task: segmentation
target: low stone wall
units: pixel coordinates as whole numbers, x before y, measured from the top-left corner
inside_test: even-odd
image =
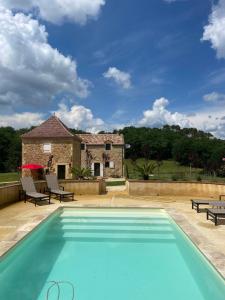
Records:
[[[63,186],[65,190],[70,191],[75,193],[75,195],[98,195],[106,193],[106,185],[104,180],[88,180],[84,181],[76,180],[60,180],[59,182],[61,186]]]
[[[19,194],[20,186],[17,182],[17,184],[2,186],[0,188],[0,206],[2,206],[6,204],[15,202],[19,200]]]
[[[220,195],[225,195],[225,185],[220,183],[212,183],[190,182],[169,182],[151,181],[133,180],[129,180],[127,184],[128,188],[129,195],[153,196],[188,196],[192,197],[219,198]]]
[[[75,193],[75,195],[98,195],[103,194],[106,192],[106,188],[105,181],[103,180],[89,180],[85,181],[77,180],[62,180],[58,183],[63,186],[64,186],[65,190],[70,191]],[[19,201],[20,201],[20,192],[22,188],[20,183],[15,183],[11,184],[0,186],[0,206],[1,206]],[[47,187],[46,182],[47,181],[39,181],[34,183],[38,192],[45,193]]]

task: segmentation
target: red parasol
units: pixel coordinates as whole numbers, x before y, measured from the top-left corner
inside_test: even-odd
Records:
[[[46,168],[44,166],[35,164],[27,164],[26,165],[22,165],[22,166],[18,168],[20,169],[30,169],[33,170]]]

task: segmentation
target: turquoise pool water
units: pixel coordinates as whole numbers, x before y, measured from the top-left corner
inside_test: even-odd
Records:
[[[225,300],[225,286],[224,281],[204,257],[163,210],[139,209],[77,209],[60,210],[52,216],[16,247],[0,262],[0,300],[45,300],[47,291],[50,286],[49,281],[70,281],[74,287],[76,300],[163,300],[167,299],[176,300]],[[72,294],[71,287],[65,283],[60,285],[61,289],[60,300],[72,300]],[[49,300],[56,300],[58,291],[55,285],[49,295]]]

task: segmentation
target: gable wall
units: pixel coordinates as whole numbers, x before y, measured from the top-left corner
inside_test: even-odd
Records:
[[[51,172],[56,173],[58,164],[66,164],[66,178],[72,178],[71,172],[71,168],[75,164],[80,164],[80,142],[73,139],[62,139],[64,138],[56,139],[36,139],[23,139],[22,144],[22,164],[27,164],[31,163],[38,164],[46,166],[50,155],[53,155],[52,165]],[[51,143],[52,146],[51,153],[44,153],[43,146],[46,143]],[[23,170],[23,175],[29,175],[30,171],[28,170]]]
[[[112,145],[112,146],[111,150],[107,151],[105,149],[105,145],[86,145],[86,150],[83,150],[81,150],[81,166],[84,167],[88,167],[87,162],[87,155],[86,151],[87,149],[93,156],[92,163],[97,162],[99,162],[103,164],[103,176],[106,177],[113,177],[111,176],[122,177],[123,175],[123,146],[119,145]],[[105,168],[104,164],[105,162],[103,158],[103,153],[105,153],[109,155],[109,161],[113,161],[114,163],[114,167],[113,169],[109,168]]]
[[[73,166],[80,166],[81,164],[81,152],[80,147],[81,149],[80,142],[76,140],[74,140],[73,145]]]

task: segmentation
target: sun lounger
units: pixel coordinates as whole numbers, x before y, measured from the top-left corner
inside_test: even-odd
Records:
[[[218,223],[218,218],[225,218],[225,208],[218,209],[218,208],[216,209],[207,209],[207,220],[209,220],[209,217],[212,217],[212,219],[217,227]]]
[[[200,207],[198,206],[203,205],[209,205],[213,207],[225,207],[225,201],[217,201],[207,200],[195,199],[191,199],[192,205],[192,209],[196,209],[197,213],[201,212],[200,211]]]
[[[50,205],[50,197],[51,196],[40,193],[37,192],[35,187],[33,179],[30,177],[24,177],[20,179],[22,186],[22,187],[25,194],[25,198],[24,202],[26,203],[27,199],[30,198],[35,200],[35,205],[36,207],[37,201],[45,201],[47,200],[49,203]]]
[[[74,193],[72,192],[64,191],[64,188],[59,186],[57,178],[55,175],[46,175],[46,178],[48,189],[50,193],[55,195],[59,198],[60,202],[65,198],[71,198],[71,200],[74,200]]]

